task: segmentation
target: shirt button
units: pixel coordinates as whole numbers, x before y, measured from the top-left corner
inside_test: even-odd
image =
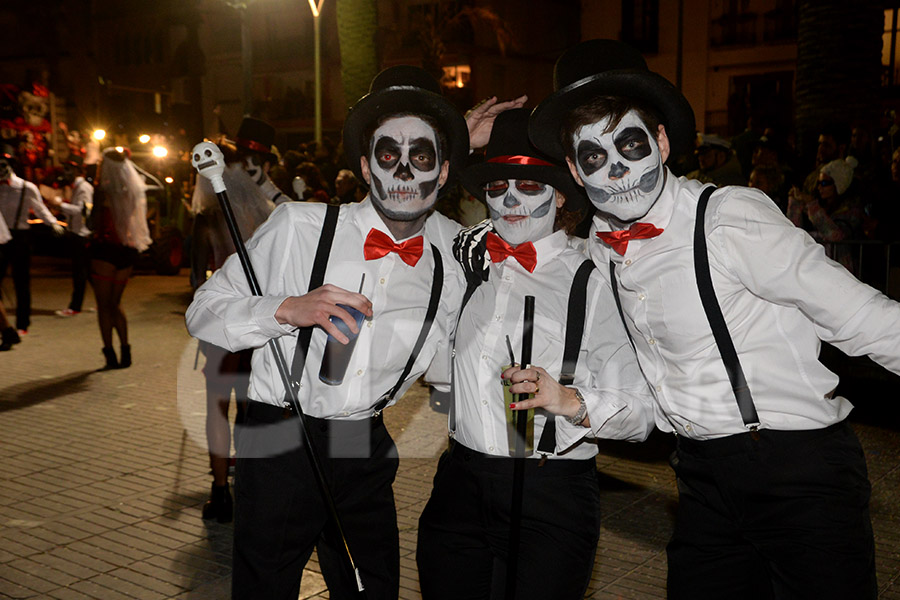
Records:
[[[489,451],[493,451],[494,449],[494,447],[493,446],[489,446]]]
[[[662,387],[661,385],[657,385],[655,388],[657,392],[662,392]]]
[[[349,416],[350,414],[349,412],[345,411],[340,414],[343,416]]]
[[[504,280],[509,281],[511,280],[511,276],[509,275],[505,275],[504,278]]]
[[[685,429],[687,432],[691,432],[692,431],[692,427],[690,424],[686,424],[688,425],[685,425]]]
[[[656,344],[656,340],[652,338],[651,337],[648,341],[649,346],[650,345],[654,345]]]
[[[373,323],[371,320],[367,320],[367,327],[372,327]]]
[[[363,373],[363,369],[362,371],[361,369],[357,371],[357,376],[361,376]]]
[[[638,298],[640,301],[644,301],[645,299],[646,298],[644,294],[640,294],[639,293]]]
[[[632,260],[630,259],[626,259],[624,262],[625,266],[630,266],[632,262]]]
[[[385,284],[385,278],[382,278],[379,280],[381,285]]]
[[[488,403],[485,399],[484,401],[483,399],[482,404],[486,406]]]
[[[496,321],[502,321],[502,316],[500,315],[496,315],[495,318]]]

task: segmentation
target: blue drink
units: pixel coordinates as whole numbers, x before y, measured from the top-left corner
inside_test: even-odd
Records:
[[[332,315],[329,320],[350,340],[346,345],[342,343],[329,334],[326,342],[319,374],[319,379],[329,385],[340,385],[344,378],[357,338],[357,334],[352,333],[346,323],[340,318]],[[358,329],[366,316],[356,309],[346,305],[337,304],[348,312],[355,320]]]

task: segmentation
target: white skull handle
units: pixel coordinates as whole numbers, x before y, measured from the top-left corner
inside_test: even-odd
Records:
[[[225,167],[224,155],[216,145],[212,142],[204,141],[194,146],[192,153],[191,163],[198,173],[208,179],[212,185],[214,192],[218,194],[226,191],[223,175]]]

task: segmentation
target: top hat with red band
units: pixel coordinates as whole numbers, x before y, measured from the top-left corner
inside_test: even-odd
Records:
[[[692,151],[695,134],[695,118],[692,108],[680,90],[659,74],[650,71],[645,60],[638,50],[621,41],[606,39],[595,39],[582,42],[568,50],[558,59],[554,69],[554,92],[537,106],[532,114],[529,130],[531,140],[539,149],[561,160],[565,155],[560,135],[564,121],[571,111],[600,96],[626,97],[647,104],[660,114],[674,155]]]
[[[566,197],[566,210],[577,211],[588,205],[583,189],[574,182],[568,168],[537,150],[530,142],[528,136],[528,126],[529,112],[525,109],[510,109],[497,116],[492,127],[490,139],[485,149],[484,159],[468,167],[461,175],[461,183],[472,195],[484,201],[485,197],[484,185],[492,181],[514,179],[536,181],[550,185]]]
[[[236,137],[232,140],[238,148],[255,152],[266,155],[269,162],[278,163],[278,157],[271,150],[275,137],[275,131],[274,127],[262,120],[251,117],[244,117],[239,127]]]
[[[469,150],[468,129],[464,118],[458,109],[443,97],[440,85],[437,80],[421,68],[408,65],[399,65],[382,70],[372,81],[369,93],[361,98],[350,110],[344,124],[343,133],[344,152],[348,165],[360,181],[364,181],[360,165],[360,157],[368,153],[368,140],[363,140],[366,130],[380,118],[395,115],[426,115],[437,121],[438,126],[446,137],[449,146],[447,159],[450,164],[450,178],[454,177],[457,170],[463,167]],[[440,190],[445,193],[450,187],[449,181]]]

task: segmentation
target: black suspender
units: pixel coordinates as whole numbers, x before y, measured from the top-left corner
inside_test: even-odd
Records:
[[[435,319],[439,304],[443,285],[443,268],[441,254],[435,246],[431,244],[432,255],[434,264],[432,285],[427,312],[418,337],[403,371],[393,388],[379,399],[373,408],[375,416],[379,415],[396,394],[402,386],[413,367],[416,360],[423,346]]]
[[[320,287],[323,283],[331,248],[335,233],[340,207],[339,205],[327,205],[326,213],[315,256],[312,271],[308,288],[308,292]],[[312,333],[314,328],[311,326],[300,329],[292,363],[292,384],[298,388],[301,380],[311,339]]]
[[[716,343],[730,381],[743,422],[752,432],[759,427],[759,419],[735,348],[713,287],[710,273],[705,230],[705,213],[710,198],[716,187],[708,185],[702,192],[697,207],[694,234],[693,259],[699,294]],[[614,263],[610,260],[610,281],[619,313],[633,348],[634,343],[627,325],[619,296]]]
[[[698,204],[694,232],[694,264],[700,296],[717,345],[722,358],[745,426],[752,430],[756,430],[760,422],[735,348],[713,287],[710,273],[704,223],[705,210],[715,187],[709,186],[703,190]]]
[[[9,227],[11,231],[18,228],[18,224],[21,213],[23,208],[24,200],[27,184],[27,182],[23,180],[23,185],[16,213],[13,222]]]
[[[562,365],[559,381],[560,384],[567,386],[573,382],[584,330],[587,294],[587,282],[594,267],[592,260],[587,259],[580,265],[572,282],[568,299],[566,329]],[[553,454],[556,448],[556,416],[545,411],[546,420],[537,449],[539,453],[546,455]]]

